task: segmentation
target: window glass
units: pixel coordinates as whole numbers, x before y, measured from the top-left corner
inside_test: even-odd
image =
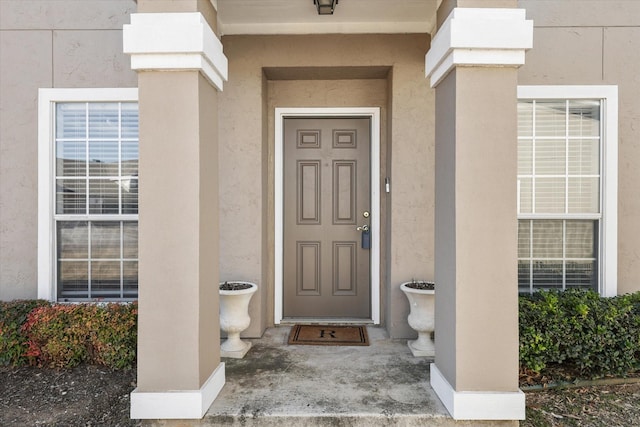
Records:
[[[600,164],[601,140],[601,100],[548,100],[522,100],[518,106],[518,213],[520,217],[518,235],[518,285],[520,291],[530,292],[536,289],[564,289],[576,287],[597,289],[598,241],[601,214],[601,168]]]
[[[86,204],[87,200],[86,195],[86,179],[83,178],[79,179],[56,179],[56,214],[86,214]]]
[[[139,123],[138,104],[136,103],[121,103],[121,137],[124,139],[129,139],[138,140],[138,127]]]
[[[84,139],[86,136],[86,103],[58,103],[56,106],[56,138],[61,139],[75,139],[79,138]]]
[[[535,191],[534,194],[535,199],[534,208],[534,213],[564,213],[566,208],[566,176],[558,176],[556,177],[539,177],[534,180]]]
[[[91,141],[89,144],[89,162],[88,164],[90,176],[108,176],[117,177],[119,174],[119,146],[118,141]]]
[[[599,205],[600,201],[599,194],[599,177],[569,177],[568,184],[568,213],[595,213],[599,212]]]
[[[568,115],[568,132],[569,136],[591,136],[596,137],[600,135],[600,101],[593,101],[591,100],[583,101],[569,100]]]
[[[532,254],[534,258],[562,258],[563,250],[563,221],[553,220],[544,220],[540,221],[532,221]]]
[[[104,222],[95,221],[91,223],[91,252],[92,258],[102,259],[121,258],[121,222],[110,221]]]
[[[566,258],[595,258],[596,254],[596,249],[595,245],[597,241],[596,237],[597,235],[596,221],[582,220],[566,220]]]
[[[564,139],[542,139],[535,142],[535,174],[543,176],[546,175],[559,175],[564,176],[566,172],[566,143]]]
[[[568,142],[568,150],[567,157],[568,171],[569,175],[599,175],[600,170],[599,157],[599,139],[570,139]]]
[[[518,136],[532,136],[533,128],[533,101],[522,101],[518,103]]]
[[[57,142],[56,165],[56,173],[59,176],[74,177],[84,177],[86,174],[86,144],[82,141],[72,141],[62,140]]]
[[[566,135],[566,101],[535,101],[535,108],[534,127],[535,136],[540,137],[553,137]]]
[[[518,285],[520,291],[528,292],[534,289],[565,289],[570,286],[597,289],[597,271],[596,267],[598,220],[518,220]]]
[[[59,259],[87,259],[89,255],[88,238],[88,223],[85,221],[65,221],[58,223],[57,232],[57,255]]]
[[[56,104],[55,154],[56,158],[55,177],[55,212],[57,256],[57,281],[58,297],[64,300],[105,299],[128,299],[137,297],[137,283],[138,231],[137,224],[138,202],[138,103],[103,102],[99,103],[66,102]]]
[[[88,123],[89,139],[117,139],[120,133],[119,110],[119,103],[88,103]]]

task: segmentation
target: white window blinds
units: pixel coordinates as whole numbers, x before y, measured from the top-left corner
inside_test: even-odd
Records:
[[[532,100],[518,103],[518,188],[519,198],[518,213],[523,214],[598,214],[600,210],[600,146],[601,142],[600,119],[600,101],[540,101]]]
[[[601,175],[600,171],[601,133],[601,100],[574,100],[532,99],[518,102],[518,211],[519,219],[518,242],[518,279],[520,291],[529,292],[542,288],[551,289],[567,289],[573,287],[597,289],[598,239],[601,215]]]
[[[62,102],[56,104],[54,141],[55,145],[55,222],[57,295],[59,300],[119,300],[136,298],[138,286],[138,107],[136,102]]]

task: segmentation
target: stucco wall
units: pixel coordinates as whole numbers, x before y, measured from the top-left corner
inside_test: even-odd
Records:
[[[263,140],[265,119],[269,128],[268,135],[272,139],[272,109],[276,101],[282,106],[358,106],[387,99],[389,128],[387,141],[393,152],[387,161],[392,190],[389,196],[391,212],[388,225],[385,251],[390,261],[381,286],[386,309],[383,314],[392,336],[406,336],[412,334],[406,323],[408,303],[398,288],[400,282],[414,277],[433,279],[433,94],[424,78],[424,58],[429,42],[427,35],[328,35],[322,36],[237,36],[222,37],[225,53],[229,60],[229,79],[220,98],[220,156],[221,238],[220,273],[222,279],[234,278],[261,282],[263,294],[252,301],[251,311],[264,317],[273,307],[273,277],[271,267],[263,263],[273,263],[273,221],[264,222],[264,215],[273,215],[272,196],[264,197],[264,180],[273,180],[273,146]],[[371,93],[358,93],[369,84],[361,82],[362,76],[344,67],[389,67],[388,88],[378,87]],[[264,80],[269,80],[269,71],[263,76],[263,68],[281,70],[287,67],[323,67],[321,71],[308,69],[312,83],[300,74],[275,82],[268,82],[265,94]],[[264,111],[264,97],[275,93],[271,103],[268,111]],[[258,333],[253,324],[247,335]],[[265,191],[274,191],[271,184]]]
[[[619,90],[618,231],[618,294],[640,290],[640,198],[637,194],[640,170],[637,165],[640,154],[640,75],[637,68],[640,63],[640,2],[633,0],[588,1],[580,0],[520,0],[519,6],[527,9],[527,18],[534,20],[534,48],[526,54],[526,64],[519,70],[519,85],[618,85]]]
[[[136,74],[130,70],[128,57],[122,53],[122,25],[129,22],[129,14],[137,8],[134,0],[117,0],[49,1],[0,0],[0,300],[36,297],[37,261],[37,106],[38,88],[67,87],[137,87]]]
[[[272,261],[272,200],[269,193],[273,188],[268,105],[269,79],[263,74],[263,67],[390,67],[387,82],[386,138],[390,150],[386,163],[393,192],[382,200],[389,213],[384,223],[387,237],[383,249],[383,318],[394,337],[411,334],[406,324],[407,305],[397,285],[412,278],[433,278],[433,196],[434,180],[433,127],[434,119],[433,94],[424,78],[423,56],[429,44],[427,35],[331,35],[323,36],[236,36],[223,38],[225,52],[229,59],[229,80],[220,96],[221,279],[234,278],[256,281],[268,287],[254,300],[263,325],[272,306]],[[122,53],[122,28],[136,8],[135,0],[1,0],[0,13],[0,300],[36,297],[37,169],[37,89],[43,87],[137,87],[136,74],[130,70],[128,57]],[[534,49],[528,52],[526,64],[519,70],[519,84],[618,84],[620,89],[619,136],[619,293],[640,290],[640,200],[635,193],[640,174],[634,160],[640,158],[640,78],[636,68],[640,60],[640,2],[633,0],[588,1],[580,0],[520,0],[519,6],[527,9],[527,18],[535,20]],[[300,88],[301,104],[339,104],[330,94],[312,100]],[[299,77],[296,84],[309,89]]]

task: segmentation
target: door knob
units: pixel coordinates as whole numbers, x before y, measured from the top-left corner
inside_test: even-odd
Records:
[[[368,232],[369,230],[369,225],[365,225],[359,226],[355,229],[358,231]]]

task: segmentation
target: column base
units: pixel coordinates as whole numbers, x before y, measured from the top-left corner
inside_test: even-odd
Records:
[[[424,348],[414,345],[420,340],[408,340],[407,344],[411,352],[414,357],[435,357],[435,349],[432,345],[431,348]]]
[[[433,362],[430,366],[431,385],[434,390],[454,420],[525,420],[525,394],[520,390],[512,392],[478,391],[456,391],[448,382]]]
[[[243,341],[244,345],[245,344],[243,348],[239,350],[232,351],[221,348],[221,354],[220,352],[221,357],[230,358],[241,359],[245,356],[252,346],[252,343]]]
[[[201,419],[220,392],[225,383],[225,364],[221,362],[199,390],[184,390],[160,392],[141,392],[136,389],[131,393],[131,402],[130,419]]]

